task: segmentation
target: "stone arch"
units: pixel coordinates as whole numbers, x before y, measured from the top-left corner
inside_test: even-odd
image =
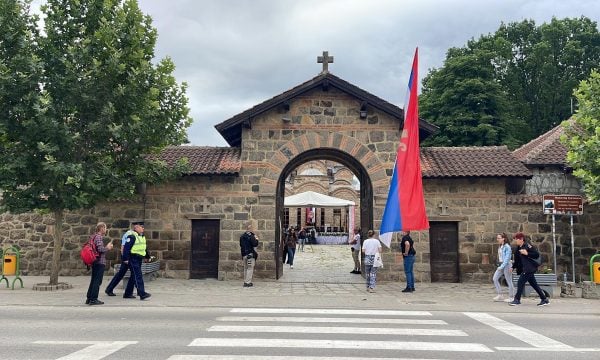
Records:
[[[314,160],[329,160],[337,162],[349,168],[357,177],[361,183],[360,198],[360,228],[365,229],[374,229],[374,194],[387,194],[389,179],[385,167],[376,154],[366,146],[355,139],[342,134],[324,131],[311,132],[313,133],[304,134],[285,143],[277,149],[271,158],[267,160],[268,166],[260,180],[258,197],[269,198],[275,196],[275,224],[279,223],[278,219],[283,210],[283,200],[285,192],[285,180],[293,170],[302,164]],[[282,275],[281,257],[279,253],[280,249],[278,245],[281,235],[279,226],[275,226],[274,246],[275,250],[276,279]]]

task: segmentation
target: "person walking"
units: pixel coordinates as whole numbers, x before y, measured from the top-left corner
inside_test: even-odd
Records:
[[[144,300],[150,297],[152,295],[145,291],[143,276],[141,266],[143,261],[150,258],[147,249],[147,243],[144,234],[144,222],[140,221],[131,223],[133,224],[133,232],[128,236],[124,246],[122,257],[123,263],[129,266],[131,273],[122,298],[137,298],[133,294],[133,288],[136,287],[140,300]]]
[[[354,264],[354,269],[349,273],[356,274],[361,274],[360,257],[361,252],[360,229],[355,228],[353,237],[350,239],[349,243],[351,247],[352,256]]]
[[[537,263],[532,259],[536,259],[541,256],[535,247],[525,241],[524,233],[517,232],[514,237],[517,245],[517,249],[515,253],[515,260],[513,264],[513,269],[516,269],[518,275],[520,274],[517,286],[517,291],[513,301],[509,302],[510,307],[511,306],[521,305],[520,301],[526,282],[528,282],[537,293],[542,301],[536,305],[541,306],[545,306],[549,304],[549,300],[538,285],[534,275],[537,270]]]
[[[404,268],[407,284],[406,288],[401,291],[406,293],[415,291],[414,274],[413,269],[415,261],[416,250],[414,248],[414,243],[410,235],[410,231],[405,231],[403,236],[401,240],[401,250],[403,257]]]
[[[367,234],[368,238],[364,242],[362,246],[362,252],[365,254],[364,261],[366,275],[366,280],[367,292],[373,293],[375,292],[376,278],[376,274],[379,268],[380,267],[375,266],[374,263],[376,255],[381,256],[381,244],[379,240],[374,238],[374,230],[369,230]]]
[[[243,264],[243,274],[244,282],[243,287],[252,287],[253,285],[252,280],[253,272],[258,255],[255,249],[259,245],[259,240],[258,236],[254,232],[253,226],[251,223],[247,225],[246,231],[240,236],[240,245],[241,253]]]
[[[129,265],[122,262],[117,273],[113,277],[106,288],[105,293],[109,296],[117,296],[113,291],[115,287],[119,284],[129,269]],[[124,252],[124,245],[129,235],[133,235],[133,230],[131,229],[126,231],[123,235],[121,239],[121,254],[125,253]]]
[[[304,252],[304,246],[307,238],[307,234],[305,229],[306,228],[302,227],[299,232],[298,235],[299,243],[301,252]]]
[[[298,241],[297,233],[295,228],[291,228],[290,232],[286,240],[287,250],[287,264],[291,265],[290,266],[290,269],[293,269],[294,258],[296,249],[296,245]]]
[[[101,284],[106,263],[105,252],[112,250],[113,246],[112,242],[109,242],[105,247],[103,238],[108,228],[104,222],[99,222],[96,226],[95,232],[90,239],[93,243],[99,256],[97,260],[92,265],[90,282],[87,293],[86,304],[91,305],[101,305],[105,303],[99,300],[98,299],[99,289]]]
[[[509,240],[506,233],[500,233],[495,237],[499,245],[498,252],[497,268],[493,276],[493,283],[496,289],[497,295],[492,299],[495,301],[501,301],[512,302],[514,299],[515,291],[512,279],[512,265],[511,263],[512,251]],[[508,285],[508,299],[503,299],[500,282],[499,280],[503,275]]]

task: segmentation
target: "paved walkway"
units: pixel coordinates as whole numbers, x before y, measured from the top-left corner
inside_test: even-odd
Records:
[[[290,269],[289,265],[284,265],[283,275],[278,281],[286,283],[319,283],[342,284],[362,284],[366,281],[359,275],[350,273],[354,265],[352,258],[350,247],[342,245],[305,245],[303,252],[297,247],[294,259],[294,269]]]

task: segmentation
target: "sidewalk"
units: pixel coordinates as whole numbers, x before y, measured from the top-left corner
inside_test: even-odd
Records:
[[[550,306],[537,309],[538,298],[522,298],[522,306],[512,307],[503,302],[493,302],[492,298],[496,295],[493,284],[450,283],[416,283],[416,293],[401,293],[406,283],[378,281],[375,294],[366,293],[365,280],[360,275],[350,274],[353,264],[348,246],[331,246],[315,245],[306,246],[303,253],[298,247],[294,262],[294,269],[284,264],[282,279],[268,280],[255,279],[253,288],[242,288],[242,281],[190,280],[158,278],[145,284],[152,297],[145,301],[122,298],[123,289],[120,284],[115,290],[117,297],[108,297],[103,292],[112,277],[107,275],[103,280],[99,298],[108,306],[204,307],[291,307],[378,309],[502,312],[531,312],[565,314],[600,314],[600,300],[577,298],[559,298],[560,289],[556,288]],[[72,284],[72,289],[53,291],[32,291],[33,284],[49,282],[49,276],[23,276],[24,288],[12,290],[5,287],[5,283],[0,283],[0,305],[47,306],[84,306],[90,276],[60,277],[58,281]],[[8,277],[11,284],[14,277]]]
[[[546,314],[563,314],[600,315],[600,300],[552,297],[550,306],[539,308],[534,305],[540,300],[536,298],[522,298],[522,306],[512,307],[503,302],[495,302],[491,300],[495,294],[492,285],[451,283],[416,283],[416,292],[407,294],[401,292],[405,284],[401,283],[387,283],[377,284],[376,293],[372,294],[366,293],[364,284],[292,283],[256,280],[253,288],[243,288],[241,281],[196,280],[168,279],[160,278],[146,283],[147,289],[153,296],[145,301],[121,298],[123,291],[119,286],[115,291],[119,296],[109,297],[102,292],[111,277],[104,277],[100,299],[106,303],[102,306],[205,307],[284,307],[295,306],[299,308],[311,307],[316,308],[394,309],[407,310],[493,312],[524,312]],[[90,278],[86,276],[72,277],[60,277],[58,282],[66,282],[72,285],[72,289],[53,291],[35,291],[31,289],[35,283],[48,283],[49,276],[23,276],[24,287],[13,290],[0,283],[0,306],[84,306],[85,296]],[[556,289],[555,294],[559,294],[561,289]]]

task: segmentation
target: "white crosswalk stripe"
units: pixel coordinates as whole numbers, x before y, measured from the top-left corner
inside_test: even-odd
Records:
[[[298,323],[341,323],[364,324],[391,324],[414,325],[447,325],[446,321],[431,319],[403,319],[381,318],[333,318],[329,317],[325,318],[309,317],[269,317],[247,316],[230,316],[228,317],[219,317],[215,320],[226,322],[275,322]]]
[[[247,308],[234,308],[229,312],[240,316],[223,316],[215,319],[222,324],[210,326],[207,331],[213,334],[236,334],[231,337],[205,337],[193,339],[189,347],[220,348],[219,352],[227,353],[226,349],[260,348],[295,349],[344,349],[360,351],[367,355],[369,351],[418,351],[488,353],[494,351],[484,345],[477,343],[449,341],[439,341],[441,337],[465,338],[469,335],[463,331],[452,329],[439,329],[436,325],[448,326],[444,320],[431,319],[432,313],[425,311],[376,310],[328,309]],[[247,355],[212,355],[179,355],[170,358],[170,360],[216,359],[220,360],[249,358]],[[362,359],[365,355],[355,357],[343,358],[330,357],[286,356],[256,357],[267,360],[323,359],[330,360]],[[437,337],[432,341],[406,341],[406,337],[429,337]],[[269,337],[268,334],[286,334],[284,333],[303,335],[303,338],[285,338],[285,336]],[[348,335],[360,337],[355,339],[340,339],[338,335]],[[244,333],[252,333],[251,337],[239,337]],[[437,327],[427,328],[428,324]],[[321,327],[317,324],[328,324]],[[324,314],[329,317],[319,317]]]
[[[483,344],[471,343],[426,342],[392,341],[341,340],[301,339],[271,339],[249,338],[236,338],[234,343],[230,338],[198,338],[192,341],[189,346],[210,347],[250,347],[273,348],[300,348],[323,349],[351,349],[374,350],[400,350],[423,351],[466,352],[491,352],[493,351]]]
[[[211,326],[207,331],[216,332],[250,332],[255,333],[259,332],[268,333],[302,333],[309,334],[313,333],[324,334],[347,334],[380,335],[433,336],[469,336],[461,330],[420,329],[408,328],[370,328],[348,327],[306,327],[296,326],[292,327],[288,326]]]
[[[167,359],[170,360],[242,360],[240,359],[247,360],[364,360],[364,357],[324,357],[316,356],[318,357],[308,356],[263,356],[235,355],[173,355]],[[419,358],[402,358],[394,357],[393,360],[441,360],[439,359],[429,358],[425,359]],[[383,360],[392,358],[376,358]]]
[[[232,313],[249,313],[272,314],[285,314],[289,315],[294,314],[312,314],[345,315],[357,315],[357,313],[363,316],[432,316],[431,312],[423,311],[409,311],[387,310],[360,310],[360,311],[349,309],[311,309],[291,308],[293,309],[285,308],[234,308],[229,311]]]

